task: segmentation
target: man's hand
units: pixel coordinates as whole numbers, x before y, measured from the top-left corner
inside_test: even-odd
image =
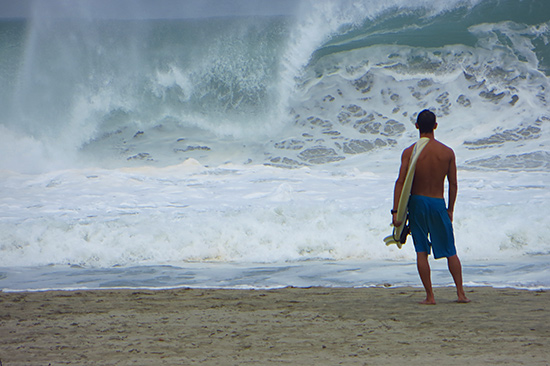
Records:
[[[451,221],[452,223],[453,221],[453,211],[449,209],[448,208],[447,212]]]
[[[395,227],[396,227],[400,226],[403,222],[402,221],[398,221],[396,220],[397,216],[397,213],[393,213],[395,214],[392,214],[392,222]]]

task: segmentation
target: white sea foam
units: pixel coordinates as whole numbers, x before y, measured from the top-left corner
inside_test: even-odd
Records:
[[[98,267],[121,265],[176,263],[180,265],[188,261],[251,262],[272,262],[320,259],[340,260],[353,259],[412,259],[413,251],[384,247],[380,239],[390,231],[389,216],[384,214],[391,205],[391,193],[395,167],[386,168],[377,173],[344,168],[340,171],[303,169],[291,170],[259,166],[227,166],[207,168],[188,163],[166,168],[61,171],[32,177],[4,172],[2,191],[11,193],[1,199],[4,210],[1,239],[3,255],[0,266],[64,264]],[[460,194],[455,220],[455,228],[460,251],[466,260],[492,260],[529,255],[548,255],[548,250],[544,237],[550,234],[542,216],[549,198],[546,173],[525,175],[506,172],[484,174],[462,171]]]

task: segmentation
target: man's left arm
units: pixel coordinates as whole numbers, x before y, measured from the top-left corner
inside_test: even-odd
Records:
[[[457,178],[457,173],[456,160],[454,152],[452,152],[452,157],[449,163],[449,167],[447,177],[449,185],[448,186],[448,206],[447,211],[452,222],[453,218],[454,208],[457,196],[458,187]]]

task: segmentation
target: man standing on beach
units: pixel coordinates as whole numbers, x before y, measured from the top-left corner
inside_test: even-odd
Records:
[[[466,296],[463,288],[461,263],[456,253],[452,224],[454,207],[457,194],[457,172],[455,156],[453,150],[436,140],[433,132],[437,128],[436,117],[430,110],[423,110],[417,117],[416,127],[420,132],[420,137],[426,137],[430,140],[420,154],[417,163],[408,206],[410,227],[417,256],[417,266],[420,277],[426,292],[426,299],[420,304],[436,305],[431,282],[431,272],[428,257],[432,249],[435,259],[447,257],[448,267],[456,286],[459,303],[466,303],[470,301]],[[395,220],[399,199],[403,186],[414,147],[413,145],[403,151],[399,173],[394,190],[393,223],[396,227],[401,224]],[[448,207],[446,207],[444,197],[444,181],[446,176],[448,180]]]

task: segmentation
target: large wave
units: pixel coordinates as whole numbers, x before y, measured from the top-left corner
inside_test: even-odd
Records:
[[[396,1],[302,2],[291,15],[272,17],[240,17],[158,20],[59,19],[38,16],[26,21],[2,21],[2,65],[0,78],[6,87],[1,91],[3,160],[2,168],[31,171],[92,164],[107,167],[141,164],[170,165],[192,157],[206,164],[254,162],[289,167],[339,162],[356,155],[410,142],[415,113],[424,108],[432,108],[443,123],[442,134],[467,151],[467,166],[481,168],[548,169],[549,156],[540,146],[547,141],[548,74],[550,70],[548,4],[538,1],[424,1],[412,3]],[[513,145],[502,152],[493,148]]]

